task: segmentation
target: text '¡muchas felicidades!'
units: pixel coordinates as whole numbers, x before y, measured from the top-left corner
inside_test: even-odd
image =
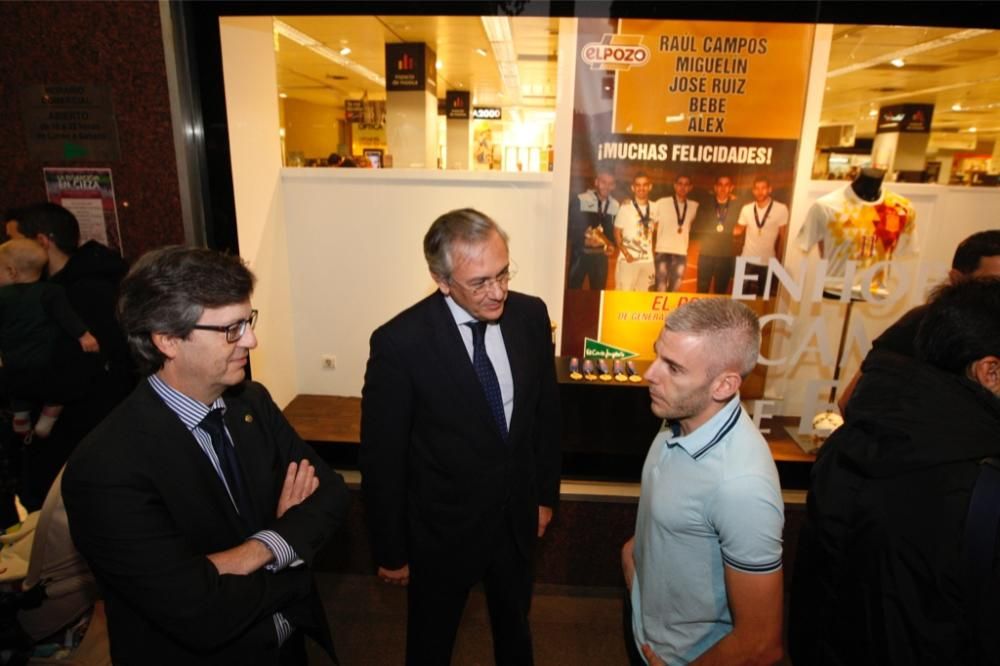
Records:
[[[598,144],[598,159],[638,160],[644,161],[718,163],[735,164],[764,165],[772,164],[773,152],[772,147],[758,146],[701,145],[659,142],[622,142],[606,141]]]
[[[666,89],[668,93],[688,96],[684,105],[688,116],[687,132],[701,134],[719,134],[726,132],[726,115],[729,110],[729,101],[732,96],[743,96],[750,93],[749,77],[751,58],[765,56],[768,52],[767,37],[718,36],[660,35],[658,50],[662,53],[676,54],[673,76],[669,80]]]

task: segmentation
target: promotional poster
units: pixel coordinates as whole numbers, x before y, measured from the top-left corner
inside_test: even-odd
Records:
[[[768,262],[783,260],[813,39],[812,25],[641,20],[580,19],[578,36],[562,349],[563,355],[587,357],[588,349],[618,348],[625,358],[652,359],[652,346],[668,312],[689,300],[706,296],[731,297],[735,292],[761,314],[774,296],[775,280],[770,280]]]

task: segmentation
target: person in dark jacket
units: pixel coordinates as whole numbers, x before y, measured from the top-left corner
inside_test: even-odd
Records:
[[[77,354],[71,372],[82,382],[86,379],[91,388],[84,399],[68,402],[47,446],[30,452],[23,464],[22,501],[29,510],[39,509],[52,481],[77,443],[110,413],[131,391],[137,381],[136,370],[115,313],[119,284],[129,267],[117,252],[92,239],[80,245],[80,226],[75,216],[64,207],[50,203],[38,203],[11,211],[5,224],[7,235],[13,238],[31,238],[46,251],[48,280],[64,288],[70,304],[99,342],[100,354]]]
[[[985,278],[941,286],[928,306],[916,338],[917,360],[877,347],[865,358],[862,377],[847,407],[845,424],[826,442],[812,471],[806,522],[801,533],[792,586],[789,645],[792,662],[803,665],[926,664],[1000,663],[1000,610],[997,603],[978,605],[973,601],[979,590],[990,590],[989,598],[999,601],[1000,572],[995,568],[980,581],[966,580],[963,551],[966,517],[983,458],[1000,456],[1000,278]]]

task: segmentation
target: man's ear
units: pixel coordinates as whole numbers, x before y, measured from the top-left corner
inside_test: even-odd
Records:
[[[1000,357],[990,355],[973,362],[969,369],[969,377],[994,394],[1000,397]]]
[[[431,275],[432,278],[437,285],[442,294],[446,296],[450,294],[451,286],[448,278],[443,277],[432,272]]]
[[[51,239],[44,233],[40,233],[35,236],[34,240],[44,249],[47,251],[52,243]]]
[[[155,332],[150,334],[151,340],[156,348],[168,359],[171,360],[177,356],[178,350],[178,345],[180,338],[165,333]]]
[[[718,402],[726,402],[732,398],[740,389],[742,383],[742,379],[738,373],[730,371],[723,371],[713,382],[711,389],[711,395],[712,399]]]

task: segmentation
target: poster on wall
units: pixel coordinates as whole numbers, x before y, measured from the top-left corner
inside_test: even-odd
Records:
[[[110,247],[121,250],[120,232],[111,169],[107,168],[43,168],[46,191],[48,201],[62,206],[71,211],[80,223],[80,243],[95,240]]]
[[[762,313],[773,301],[776,280],[768,280],[769,261],[783,261],[813,40],[812,25],[692,21],[580,19],[577,51],[562,347],[564,355],[600,358],[610,347],[627,358],[653,359],[652,346],[669,311],[696,297],[739,297]]]

